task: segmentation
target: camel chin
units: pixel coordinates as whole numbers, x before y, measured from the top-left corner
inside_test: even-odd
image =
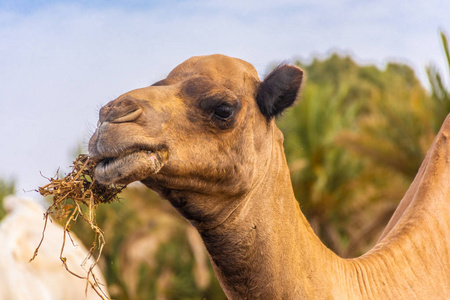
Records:
[[[110,157],[101,159],[95,169],[95,177],[98,182],[102,184],[119,184],[126,185],[132,182],[142,180],[151,175],[157,174],[164,165],[166,156],[164,152],[160,151],[137,150],[129,153],[125,153],[117,157]]]

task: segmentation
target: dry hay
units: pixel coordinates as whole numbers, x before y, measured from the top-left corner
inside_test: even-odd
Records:
[[[44,215],[45,222],[42,237],[30,261],[31,262],[38,254],[39,249],[43,241],[47,223],[50,215],[64,224],[64,232],[63,241],[60,254],[60,258],[66,270],[73,275],[81,279],[86,280],[86,292],[89,285],[93,288],[98,295],[103,299],[108,298],[101,288],[102,283],[99,283],[93,272],[94,267],[98,264],[105,242],[104,236],[102,230],[96,225],[96,209],[100,203],[108,203],[114,201],[119,201],[118,195],[125,186],[119,186],[111,185],[107,186],[98,184],[93,176],[96,163],[88,155],[80,154],[73,163],[73,170],[63,178],[47,178],[50,182],[43,187],[39,187],[38,192],[43,196],[53,196],[53,202]],[[70,234],[70,226],[79,218],[88,223],[93,232],[95,237],[87,256],[84,261],[83,265],[92,257],[95,251],[99,252],[87,272],[85,276],[77,274],[70,270],[63,254],[67,235],[72,240]],[[87,208],[87,212],[82,209],[83,207]]]

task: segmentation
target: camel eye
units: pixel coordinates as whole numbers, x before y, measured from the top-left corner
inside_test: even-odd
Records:
[[[224,104],[217,106],[216,109],[214,111],[214,117],[215,117],[221,120],[227,120],[233,116],[234,112],[234,108]]]

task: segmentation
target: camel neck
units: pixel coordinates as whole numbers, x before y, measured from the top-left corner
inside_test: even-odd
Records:
[[[262,176],[233,209],[231,214],[217,226],[208,230],[199,230],[212,259],[218,278],[229,299],[326,299],[330,298],[373,299],[440,299],[449,294],[448,284],[443,288],[438,278],[429,275],[435,270],[440,274],[446,274],[442,280],[448,281],[449,256],[444,244],[449,232],[449,218],[444,207],[448,206],[449,192],[448,186],[449,168],[447,136],[442,134],[432,147],[406,197],[406,205],[394,228],[371,250],[362,257],[344,260],[325,247],[314,233],[300,209],[293,192],[281,140],[273,139],[271,155]],[[427,288],[416,289],[415,285]]]
[[[313,231],[301,211],[293,193],[288,168],[286,163],[281,140],[280,143],[274,144],[270,162],[264,175],[247,195],[241,200],[239,205],[225,222],[210,230],[199,230],[212,259],[217,275],[229,299],[252,299],[256,298],[279,299],[294,299],[307,298],[312,295],[320,295],[325,291],[331,292],[331,286],[335,285],[339,270],[340,259],[323,245]]]

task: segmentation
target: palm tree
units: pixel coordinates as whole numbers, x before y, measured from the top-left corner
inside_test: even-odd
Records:
[[[359,114],[364,112],[360,96],[368,93],[368,85],[358,85],[358,67],[350,58],[333,55],[328,59],[324,61],[315,60],[311,65],[303,66],[308,75],[308,82],[302,94],[302,100],[298,105],[287,112],[285,117],[278,122],[286,138],[285,146],[288,161],[290,166],[294,191],[305,214],[316,232],[328,246],[338,253],[343,255],[348,238],[345,227],[350,215],[348,211],[355,192],[355,183],[360,175],[362,165],[361,161],[353,160],[350,153],[335,143],[335,139],[339,132],[347,128],[352,128]]]
[[[437,132],[446,116],[450,113],[450,88],[444,84],[443,77],[439,72],[435,66],[428,66],[426,69],[431,88],[432,98],[435,100],[433,104],[433,114],[435,117],[433,124],[434,126],[434,131]],[[450,54],[449,49],[448,40],[444,32],[441,30],[440,35],[449,74],[450,74]],[[447,81],[448,85],[450,82]]]
[[[429,124],[433,118],[427,109],[430,99],[410,68],[404,65],[390,64],[382,71],[373,66],[359,66],[349,58],[334,55],[323,61],[316,60],[304,67],[309,77],[299,105],[290,110],[279,123],[286,137],[285,147],[291,171],[294,190],[305,214],[309,219],[314,229],[327,245],[339,254],[349,256],[360,254],[374,243],[417,170],[433,134]]]

